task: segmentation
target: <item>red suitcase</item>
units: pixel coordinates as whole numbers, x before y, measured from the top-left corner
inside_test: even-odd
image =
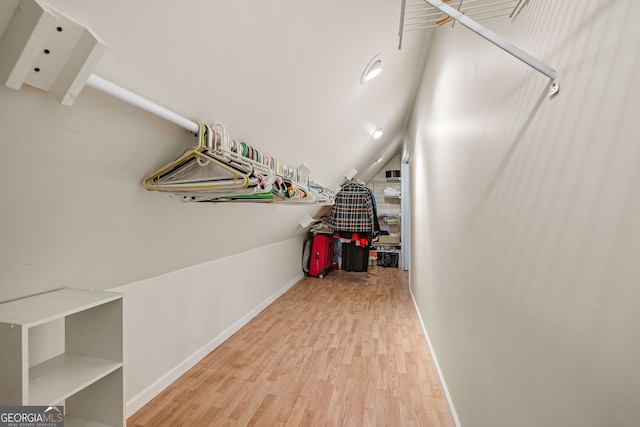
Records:
[[[309,255],[309,260],[308,275],[314,277],[322,278],[332,270],[333,258],[333,236],[330,234],[318,234],[313,237],[311,245],[311,251]]]

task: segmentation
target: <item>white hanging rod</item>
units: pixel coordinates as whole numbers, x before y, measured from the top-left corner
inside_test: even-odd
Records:
[[[165,108],[145,98],[119,86],[101,77],[91,73],[86,85],[103,92],[122,101],[146,111],[175,124],[195,134],[199,133],[199,127],[197,123]]]
[[[552,68],[508,42],[504,39],[455,9],[439,0],[424,0],[424,1],[474,32],[518,59],[535,69],[549,78],[553,82],[554,86],[550,95],[556,94],[558,87],[556,81],[558,77],[556,70]]]

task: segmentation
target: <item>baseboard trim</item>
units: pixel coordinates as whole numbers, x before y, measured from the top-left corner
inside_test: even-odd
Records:
[[[445,380],[439,364],[433,347],[428,334],[426,327],[424,323],[419,309],[414,296],[413,291],[409,288],[410,292],[423,332],[437,372],[442,388],[450,408],[454,422],[457,427],[461,427],[461,423],[458,417]]]
[[[264,301],[259,305],[239,319],[208,343],[194,353],[181,363],[166,373],[155,382],[126,403],[126,411],[127,417],[131,416],[196,364],[240,329],[283,294],[302,279],[305,276],[301,273]]]

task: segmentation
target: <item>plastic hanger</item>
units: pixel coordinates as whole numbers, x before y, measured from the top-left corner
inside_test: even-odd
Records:
[[[353,179],[351,179],[345,184],[341,187],[340,194],[370,194],[370,189],[363,185],[359,183]]]
[[[252,182],[250,175],[252,169],[248,163],[244,165],[240,162],[228,162],[215,155],[211,150],[212,142],[207,142],[206,137],[207,127],[201,123],[198,141],[198,146],[185,152],[175,160],[143,180],[143,188],[152,191],[185,191],[212,190],[226,188],[247,188]]]
[[[319,184],[313,186],[298,181],[302,173],[299,169],[290,167],[241,141],[232,139],[222,124],[215,124],[211,127],[204,124],[199,124],[198,145],[186,151],[175,160],[144,179],[143,185],[147,190],[165,192],[178,197],[185,202],[226,202],[230,201],[294,203],[318,203],[333,204],[335,192]]]

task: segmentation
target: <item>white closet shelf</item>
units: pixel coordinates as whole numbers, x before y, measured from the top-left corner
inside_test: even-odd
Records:
[[[494,33],[477,22],[478,20],[506,16],[513,17],[520,13],[524,5],[523,0],[457,0],[453,1],[447,0],[448,4],[440,0],[424,0],[420,1],[408,0],[401,0],[401,13],[398,48],[401,49],[404,32],[438,27],[449,23],[453,24],[457,22],[534,69],[550,79],[549,97],[552,98],[559,93],[559,80],[557,71],[545,63],[515,46],[502,37]]]
[[[122,321],[123,297],[122,293],[65,288],[0,304],[0,376],[4,385],[0,389],[0,402],[12,405],[65,405],[65,422],[67,426],[125,426],[123,376],[123,325]]]
[[[64,353],[29,369],[29,401],[41,405],[53,405],[58,403],[114,371],[122,366],[122,362],[68,353]]]
[[[401,25],[401,30],[405,32],[431,28],[437,28],[451,23],[453,26],[453,19],[439,10],[430,2],[422,0],[422,1],[403,1],[403,21]],[[505,16],[514,17],[522,4],[523,0],[445,0],[452,8],[477,21],[495,18]]]
[[[112,292],[83,290],[67,288],[4,303],[0,315],[0,322],[32,327],[85,310],[122,298],[121,294]]]
[[[399,183],[401,182],[401,178],[397,177],[393,178],[377,178],[373,179],[373,182],[378,184],[383,183]]]

